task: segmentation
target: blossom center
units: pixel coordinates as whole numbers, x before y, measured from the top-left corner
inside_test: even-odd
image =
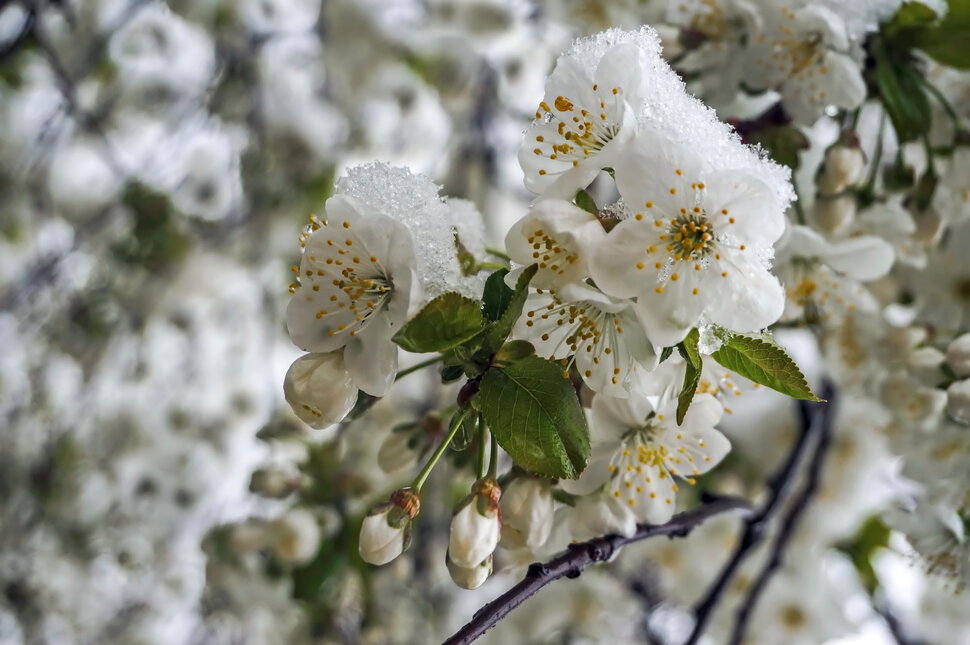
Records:
[[[534,154],[553,160],[571,162],[574,167],[587,157],[599,151],[616,136],[621,126],[619,119],[622,106],[621,90],[613,87],[608,94],[599,91],[599,85],[593,84],[594,97],[598,99],[598,105],[582,107],[568,97],[560,95],[556,97],[551,107],[545,100],[541,102],[534,116],[547,124],[558,121],[555,132],[558,136],[552,141],[546,141],[546,137],[541,135],[536,137],[537,147],[533,150]]]
[[[554,239],[548,236],[543,229],[537,228],[527,238],[528,243],[533,247],[532,258],[538,262],[539,269],[548,269],[560,275],[564,274],[569,265],[573,264],[578,260],[578,255],[564,248]]]
[[[702,210],[696,208],[701,212],[687,214],[671,219],[667,233],[671,241],[668,249],[675,261],[697,261],[712,252],[714,239],[713,227]]]

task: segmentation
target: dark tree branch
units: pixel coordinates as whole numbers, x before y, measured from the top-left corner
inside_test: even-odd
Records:
[[[799,402],[800,431],[795,443],[784,462],[767,482],[769,493],[768,498],[759,510],[746,520],[741,539],[715,581],[703,598],[698,602],[694,611],[695,619],[694,628],[684,645],[695,645],[703,633],[713,613],[734,576],[747,557],[765,538],[768,527],[793,485],[798,468],[813,442],[813,438],[821,432],[821,426],[829,424],[827,411],[831,409],[832,403],[810,404]],[[835,391],[828,385],[823,395],[831,401]]]
[[[769,558],[763,567],[738,610],[733,631],[729,643],[737,645],[741,642],[752,614],[773,574],[782,565],[785,549],[790,541],[800,520],[813,498],[819,486],[822,474],[822,468],[831,442],[834,418],[834,406],[831,401],[832,393],[828,392],[829,403],[819,409],[812,422],[813,434],[817,435],[814,452],[810,458],[805,483],[798,494],[793,500],[781,522],[781,526],[773,544]],[[811,404],[800,402],[800,406],[804,408]]]
[[[750,505],[746,500],[732,497],[716,497],[697,508],[674,516],[670,522],[662,525],[639,525],[635,534],[630,537],[610,535],[571,545],[564,554],[546,563],[535,563],[530,566],[524,579],[503,594],[480,609],[466,625],[445,641],[443,645],[463,645],[474,641],[523,602],[548,584],[563,577],[576,578],[591,564],[608,561],[622,546],[657,536],[682,537],[687,535],[697,526],[714,516],[734,510],[751,511]]]

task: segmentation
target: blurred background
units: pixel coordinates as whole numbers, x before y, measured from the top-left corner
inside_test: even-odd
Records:
[[[444,194],[473,201],[484,216],[488,244],[497,245],[531,202],[515,155],[557,57],[575,37],[610,27],[656,26],[676,56],[683,41],[663,2],[576,0],[0,0],[0,644],[428,643],[440,640],[521,575],[523,562],[497,562],[498,575],[474,593],[452,586],[443,562],[451,504],[466,482],[424,505],[410,552],[379,570],[358,559],[357,537],[363,512],[406,481],[419,452],[395,426],[421,424],[434,436],[436,405],[454,396],[433,373],[413,374],[363,420],[313,431],[292,415],[282,395],[283,374],[300,352],[288,340],[283,320],[300,231],[348,167],[373,160],[405,165],[442,185]],[[736,521],[726,518],[683,542],[654,542],[572,582],[555,585],[489,635],[495,642],[590,643],[649,642],[650,635],[683,628],[685,606],[703,590],[735,535]],[[781,580],[750,643],[895,642],[888,624],[868,602],[876,582],[862,580],[849,548],[815,551]],[[828,498],[808,521],[819,544],[886,543],[888,530],[864,521],[885,503],[893,457],[881,442],[858,437],[841,442]],[[900,619],[933,642],[970,643],[954,585],[925,577],[903,550],[885,549],[882,579],[896,581]],[[754,481],[782,456],[795,431],[796,415],[780,398],[758,393],[736,427],[760,426],[762,433],[736,434],[739,473],[756,463]],[[876,426],[880,414],[860,404],[845,406],[848,426]],[[721,484],[726,491],[751,492],[742,474]],[[744,115],[732,97],[718,105],[726,116]],[[831,143],[839,126],[823,123],[814,132]],[[815,347],[798,356],[814,378]],[[822,154],[803,170],[809,184]]]

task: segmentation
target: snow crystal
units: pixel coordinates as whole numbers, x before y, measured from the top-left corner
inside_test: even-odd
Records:
[[[604,53],[617,44],[632,43],[645,53],[646,65],[643,70],[650,92],[639,107],[638,120],[641,125],[659,130],[674,141],[691,147],[704,162],[708,171],[731,170],[743,170],[758,176],[772,188],[782,209],[796,197],[790,182],[790,169],[770,160],[762,149],[743,144],[732,127],[718,120],[715,111],[687,92],[683,82],[662,57],[660,39],[652,28],[645,26],[635,31],[612,29],[575,41],[564,57],[574,58],[592,75]]]
[[[396,167],[383,163],[370,163],[349,169],[346,175],[338,181],[337,192],[351,196],[404,224],[410,232],[414,241],[417,277],[423,289],[425,298],[429,299],[448,291],[455,290],[461,282],[461,273],[457,258],[449,209],[439,196],[440,187],[426,177],[412,173],[409,169]]]

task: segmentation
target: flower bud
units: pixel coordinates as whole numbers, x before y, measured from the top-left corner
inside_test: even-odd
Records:
[[[970,376],[970,332],[960,336],[953,340],[948,346],[946,350],[946,360],[953,372],[962,377],[966,376]]]
[[[815,219],[820,229],[827,233],[836,235],[845,232],[854,221],[857,209],[857,203],[855,195],[845,195],[837,197],[821,197],[816,200],[814,209]]]
[[[935,385],[941,378],[943,374],[941,370],[942,365],[945,360],[944,353],[934,347],[927,346],[918,348],[912,351],[907,361],[907,365],[910,375],[918,381],[928,385]]]
[[[272,524],[271,531],[274,549],[281,560],[295,564],[302,564],[308,562],[318,551],[322,537],[320,528],[316,518],[311,512],[305,509],[297,508],[291,510]]]
[[[826,153],[821,170],[817,178],[817,188],[819,195],[830,196],[838,194],[859,183],[863,178],[865,170],[865,157],[861,149],[854,146],[837,145],[829,148]]]
[[[322,428],[340,422],[356,404],[358,389],[352,380],[344,364],[343,351],[336,351],[327,353],[309,353],[297,359],[289,368],[284,379],[284,396],[296,415],[313,428]]]
[[[501,489],[495,480],[487,477],[476,482],[472,487],[472,492],[459,506],[452,519],[449,543],[449,557],[457,566],[470,569],[482,563],[495,549],[498,543],[501,529],[501,515],[499,505]]]
[[[970,424],[970,378],[952,383],[947,390],[947,411],[953,418],[962,423]]]
[[[492,572],[493,568],[493,557],[490,553],[487,558],[477,565],[470,567],[462,567],[454,563],[449,553],[446,558],[446,562],[448,570],[454,582],[461,587],[470,590],[475,589],[482,585]]]
[[[549,537],[554,521],[555,505],[552,495],[551,482],[528,476],[514,478],[504,489],[500,504],[502,517],[501,544],[507,548],[515,549],[524,547],[534,551],[543,545]]]
[[[409,547],[410,541],[411,520],[417,515],[420,509],[420,499],[415,491],[409,488],[402,488],[392,494],[389,501],[380,504],[373,508],[362,523],[359,543],[359,552],[363,560],[373,565],[383,565],[393,560]]]

